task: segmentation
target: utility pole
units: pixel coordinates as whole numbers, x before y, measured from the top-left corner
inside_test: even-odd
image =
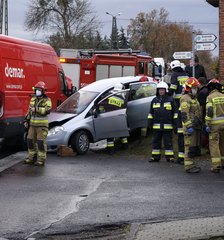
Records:
[[[1,0],[0,5],[1,3],[0,8],[0,34],[8,35],[8,0]]]
[[[122,14],[120,13],[116,14],[118,15],[113,15],[108,12],[105,13],[111,16],[112,16],[112,25],[111,40],[111,49],[118,49],[118,34],[117,23],[117,19],[116,17]]]

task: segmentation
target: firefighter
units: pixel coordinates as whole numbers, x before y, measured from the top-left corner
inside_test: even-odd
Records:
[[[184,167],[186,172],[191,173],[198,173],[201,169],[195,164],[194,157],[198,155],[199,147],[200,143],[201,115],[202,115],[200,105],[197,99],[197,95],[199,84],[200,84],[196,78],[191,77],[185,82],[185,86],[184,93],[180,100],[180,107],[183,126],[184,140]]]
[[[206,107],[206,115],[205,119],[206,125],[206,130],[209,134],[209,147],[211,158],[212,165],[211,170],[211,171],[215,173],[219,173],[221,168],[224,167],[224,144],[223,146],[224,140],[224,94],[220,92],[222,86],[218,80],[216,79],[211,79],[207,85],[208,91],[209,89],[209,94],[207,98]]]
[[[27,139],[28,153],[28,157],[25,161],[26,164],[33,164],[37,166],[44,166],[46,159],[47,148],[46,143],[46,139],[48,132],[48,115],[51,111],[52,105],[51,99],[45,94],[47,89],[45,83],[40,80],[33,88],[35,95],[31,98],[28,111],[25,118],[24,123],[25,127],[29,127],[28,132]],[[35,160],[36,157],[36,162]]]
[[[116,104],[116,106],[120,107],[124,107],[125,103],[126,105],[125,97],[122,93],[120,94],[114,95],[108,98],[108,102],[109,106],[111,103],[112,105]],[[115,151],[115,139],[113,138],[108,138],[107,141],[107,150],[109,154],[113,154]],[[116,85],[115,83],[114,89],[109,93],[112,94],[122,91],[125,88],[123,84],[119,83],[117,83]],[[120,138],[122,144],[122,148],[125,149],[129,148],[128,147],[128,141],[127,136],[125,136]]]
[[[149,124],[149,128],[153,130],[152,152],[152,156],[149,162],[156,162],[160,161],[161,157],[162,139],[164,144],[165,150],[165,157],[168,162],[174,162],[173,141],[172,142],[173,133],[173,129],[177,127],[178,110],[175,103],[173,97],[168,95],[168,87],[167,83],[163,82],[158,83],[157,88],[157,92],[156,97],[152,100],[151,105],[150,111],[148,115]]]
[[[181,99],[184,84],[188,78],[187,74],[181,66],[181,62],[179,60],[175,60],[170,63],[170,65],[172,72],[170,81],[169,94],[169,95],[174,97],[178,110],[180,106],[180,97]],[[180,110],[179,109],[178,116],[177,127],[178,147],[178,157],[176,161],[176,163],[183,165],[184,163],[184,140],[182,123]]]

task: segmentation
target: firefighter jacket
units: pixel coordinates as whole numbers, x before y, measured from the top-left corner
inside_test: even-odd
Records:
[[[180,100],[180,107],[182,122],[184,129],[185,133],[188,128],[192,128],[192,127],[200,129],[201,128],[202,118],[201,108],[199,103],[196,97],[191,96],[193,95],[187,94],[183,94]]]
[[[48,127],[48,115],[50,112],[52,108],[52,103],[50,99],[50,98],[45,95],[41,96],[43,97],[38,97],[34,96],[31,98],[29,108],[25,118],[25,121],[29,122],[30,127],[31,126],[38,127]],[[30,108],[34,108],[35,110],[33,113]]]
[[[211,91],[207,98],[206,107],[206,115],[205,119],[206,125],[211,126],[213,125],[224,124],[224,94],[220,92],[216,89],[212,90],[214,91]]]
[[[150,111],[148,115],[149,124],[149,128],[151,128],[155,130],[162,130],[160,131],[167,130],[171,130],[175,127],[176,129],[177,125],[178,109],[172,96],[168,96],[167,94],[164,96],[157,96],[152,100],[151,105]]]
[[[169,90],[169,95],[174,97],[174,100],[175,98],[177,104],[179,105],[179,101],[182,95],[182,93],[183,87],[185,83],[188,78],[188,76],[187,74],[182,68],[178,67],[176,67],[171,76],[171,81],[170,79],[171,84]],[[177,106],[178,108],[180,107],[178,106]]]

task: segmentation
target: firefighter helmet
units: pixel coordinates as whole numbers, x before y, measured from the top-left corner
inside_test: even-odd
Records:
[[[185,83],[185,90],[189,92],[191,89],[192,88],[194,87],[198,87],[200,85],[199,81],[195,78],[193,77],[189,77]]]
[[[220,81],[216,79],[212,79],[208,82],[207,87],[209,91],[210,89],[210,91],[214,89],[216,89],[220,90],[222,86],[220,82],[218,82]]]
[[[157,89],[165,89],[167,93],[168,91],[168,87],[167,83],[166,83],[163,81],[159,82],[157,85]]]
[[[35,86],[34,89],[38,88],[44,90],[42,91],[46,91],[47,90],[46,85],[43,81],[39,81]]]
[[[170,65],[171,69],[173,69],[177,67],[181,67],[181,62],[179,60],[175,60],[171,62]]]
[[[140,82],[144,82],[148,81],[148,80],[147,76],[142,76],[139,80]]]

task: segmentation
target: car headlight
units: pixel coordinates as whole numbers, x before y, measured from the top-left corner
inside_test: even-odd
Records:
[[[62,126],[58,126],[51,128],[48,133],[48,137],[50,135],[54,135],[60,133],[64,131],[64,127]]]

